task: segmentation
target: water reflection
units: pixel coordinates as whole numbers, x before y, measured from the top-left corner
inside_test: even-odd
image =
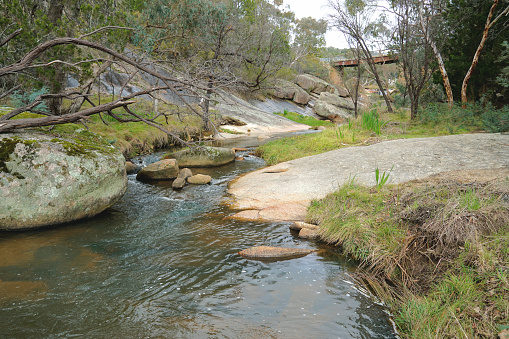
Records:
[[[168,183],[141,184],[131,177],[125,197],[111,209],[92,219],[51,229],[21,233],[0,233],[0,329],[3,337],[65,337],[69,336],[142,338],[147,337],[174,337],[197,338],[209,337],[312,338],[350,338],[393,337],[392,330],[383,311],[355,289],[348,277],[354,266],[334,251],[310,242],[300,240],[290,235],[287,223],[244,222],[224,218],[234,213],[222,205],[228,181],[235,176],[263,165],[262,160],[252,157],[216,170],[204,169],[203,173],[213,175],[212,185],[189,186],[181,191],[173,191]],[[299,259],[267,263],[246,260],[237,255],[238,251],[254,245],[288,246],[323,250]]]

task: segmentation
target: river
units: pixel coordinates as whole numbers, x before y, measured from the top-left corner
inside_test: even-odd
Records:
[[[129,176],[128,189],[121,201],[95,218],[57,227],[27,232],[0,232],[0,338],[8,338],[242,338],[395,338],[387,312],[357,288],[351,277],[357,267],[337,251],[317,243],[298,239],[290,234],[287,222],[243,222],[226,218],[236,212],[225,207],[227,183],[238,175],[264,166],[263,160],[253,156],[246,156],[245,160],[215,169],[194,170],[214,177],[212,183],[205,186],[187,186],[181,191],[172,191],[170,182],[142,183]],[[317,253],[286,261],[266,262],[247,260],[236,254],[241,250],[256,245],[265,245],[321,249]],[[143,159],[146,163],[159,159],[156,154]]]

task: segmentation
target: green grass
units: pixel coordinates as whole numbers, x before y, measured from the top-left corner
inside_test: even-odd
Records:
[[[499,331],[509,324],[509,206],[502,198],[509,194],[509,179],[485,180],[470,184],[455,181],[450,176],[432,180],[385,186],[377,190],[360,186],[350,182],[321,200],[312,202],[308,210],[307,221],[318,224],[320,236],[323,241],[340,247],[347,256],[360,261],[361,270],[356,272],[358,281],[364,284],[390,307],[400,334],[404,338],[457,338],[496,337]]]
[[[116,147],[128,158],[132,157],[136,155],[150,153],[155,149],[165,147],[174,143],[174,139],[161,130],[141,122],[129,122],[123,123],[104,113],[100,113],[89,117],[82,123],[59,125],[52,128],[52,132],[64,134],[67,129],[72,134],[73,128],[68,128],[64,126],[80,126],[100,135],[108,142]],[[202,122],[200,118],[182,109],[162,103],[159,107],[161,111],[170,112],[167,117],[160,117],[155,120],[162,125],[162,126],[185,141],[189,141],[203,133],[202,126]],[[151,103],[140,99],[138,102],[130,106],[135,113],[145,118],[150,118],[154,116]],[[95,104],[111,102],[111,96],[100,96],[95,95],[90,97],[91,101]],[[24,112],[13,119],[32,118],[42,117],[41,115]],[[126,118],[128,117],[123,109],[117,109],[112,112]],[[8,113],[11,109],[8,107],[0,107],[0,115]],[[86,102],[82,108],[85,109],[91,107],[90,103]],[[69,105],[69,101],[64,101],[64,106]]]
[[[497,110],[490,106],[482,107],[478,105],[472,105],[465,109],[455,106],[450,110],[446,104],[433,104],[420,111],[418,119],[411,121],[408,112],[403,109],[399,109],[396,114],[381,113],[375,110],[363,113],[355,119],[350,119],[344,126],[336,126],[330,123],[326,124],[327,129],[321,133],[296,136],[288,140],[284,139],[275,140],[263,145],[257,149],[257,154],[263,158],[271,165],[344,147],[370,144],[378,141],[405,138],[427,137],[484,131],[498,132],[509,128],[509,108],[504,108]],[[315,123],[311,117],[304,117],[292,112],[277,113],[294,121],[306,123],[311,126]]]
[[[308,125],[313,127],[324,126],[331,127],[335,125],[333,123],[329,121],[319,120],[313,117],[299,114],[295,112],[290,112],[286,110],[283,111],[285,112],[276,112],[275,114],[282,116],[290,120],[300,123]]]
[[[384,123],[381,135],[377,135],[370,129],[364,128],[362,124],[362,118],[352,119],[345,125],[339,126],[329,123],[323,132],[303,135],[272,141],[259,147],[255,153],[266,160],[267,164],[272,165],[277,163],[317,154],[344,147],[369,144],[384,139],[390,139],[399,138],[413,131],[407,117],[399,118],[393,115],[392,124]],[[411,134],[413,137],[420,136],[429,136],[430,130],[426,130]],[[387,117],[383,116],[380,121],[390,120]]]

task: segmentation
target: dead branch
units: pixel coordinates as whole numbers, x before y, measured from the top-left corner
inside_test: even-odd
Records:
[[[1,41],[0,42],[0,47],[1,47],[6,44],[11,40],[22,32],[22,28],[19,28],[19,29],[15,31],[10,34],[5,38]]]
[[[68,123],[72,123],[89,116],[105,111],[114,109],[119,107],[123,107],[136,102],[134,101],[126,101],[119,99],[112,102],[80,111],[80,112],[58,116],[51,116],[39,118],[10,120],[4,122],[0,122],[0,133],[7,132],[22,128],[37,127],[48,126]]]

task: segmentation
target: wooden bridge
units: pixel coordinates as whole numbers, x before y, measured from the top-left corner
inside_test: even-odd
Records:
[[[332,66],[336,68],[341,69],[345,67],[356,67],[360,64],[358,59],[349,59],[347,60],[338,60],[332,61]],[[396,55],[380,55],[382,56],[377,56],[373,57],[374,63],[377,64],[390,64],[394,63],[398,61],[398,56]],[[360,59],[360,62],[363,62],[367,59]]]

